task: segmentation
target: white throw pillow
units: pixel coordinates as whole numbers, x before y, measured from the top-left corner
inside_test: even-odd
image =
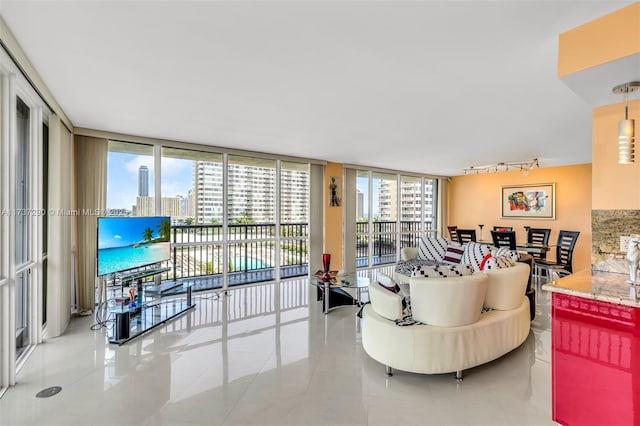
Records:
[[[423,260],[442,261],[445,255],[447,247],[447,240],[437,237],[429,237],[427,238],[421,238],[419,242],[418,253],[418,257]]]
[[[477,243],[472,241],[465,245],[464,251],[461,263],[464,264],[471,265],[475,273],[481,271],[481,265],[483,260],[486,255],[491,253],[491,246],[484,244]]]
[[[411,275],[413,277],[439,278],[450,277],[456,277],[470,275],[474,272],[470,265],[464,265],[460,264],[458,265],[444,265],[428,266],[426,265],[415,267]]]
[[[506,255],[500,256],[492,256],[484,262],[484,266],[482,270],[486,270],[499,269],[511,267],[517,263],[510,256]]]
[[[493,256],[498,257],[505,256],[510,258],[515,262],[519,260],[520,256],[518,252],[514,250],[511,250],[507,247],[500,247],[492,253]]]

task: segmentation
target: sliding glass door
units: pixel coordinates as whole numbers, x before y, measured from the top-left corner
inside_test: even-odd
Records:
[[[397,261],[401,249],[405,247],[417,246],[419,236],[434,233],[437,227],[436,219],[437,215],[436,200],[438,180],[433,178],[362,170],[355,170],[356,182],[355,235],[356,267],[365,267],[393,263]]]

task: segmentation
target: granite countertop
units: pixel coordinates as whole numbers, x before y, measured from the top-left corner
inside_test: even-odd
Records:
[[[583,270],[563,278],[558,279],[542,286],[543,290],[571,295],[589,299],[602,301],[629,306],[640,307],[640,285],[632,285],[627,282],[629,278],[629,274],[623,274]]]

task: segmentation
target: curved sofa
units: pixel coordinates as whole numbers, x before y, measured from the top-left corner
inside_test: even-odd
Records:
[[[529,300],[525,295],[529,272],[529,265],[519,262],[513,267],[482,272],[462,277],[436,278],[411,278],[409,282],[413,319],[423,323],[405,326],[397,325],[395,321],[403,317],[402,296],[387,290],[373,281],[369,287],[370,303],[363,308],[362,342],[367,355],[386,366],[386,373],[390,376],[393,368],[409,372],[431,374],[456,372],[456,379],[462,380],[462,371],[496,359],[516,348],[524,342],[530,332]],[[481,313],[483,306],[492,310]]]

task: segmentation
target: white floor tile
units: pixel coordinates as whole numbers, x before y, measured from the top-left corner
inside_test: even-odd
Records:
[[[198,299],[198,308],[182,317],[122,346],[108,344],[105,330],[91,331],[92,317],[74,318],[64,336],[49,340],[37,347],[18,375],[18,383],[0,399],[0,425],[418,425],[551,425],[551,391],[549,298],[546,292],[538,292],[537,319],[532,324],[532,333],[522,346],[496,361],[468,370],[462,383],[457,383],[451,375],[420,375],[396,371],[391,379],[384,376],[384,367],[367,356],[362,347],[356,307],[339,308],[324,316],[313,291],[301,291],[311,299],[278,311],[275,299],[264,303],[263,295],[275,295],[273,284],[265,284],[264,290],[230,291],[229,296],[215,297],[210,294]],[[63,387],[62,393],[46,399],[34,398],[38,391],[55,384]],[[252,305],[250,298],[260,294],[261,305]],[[310,285],[304,280],[299,280],[301,287]]]

